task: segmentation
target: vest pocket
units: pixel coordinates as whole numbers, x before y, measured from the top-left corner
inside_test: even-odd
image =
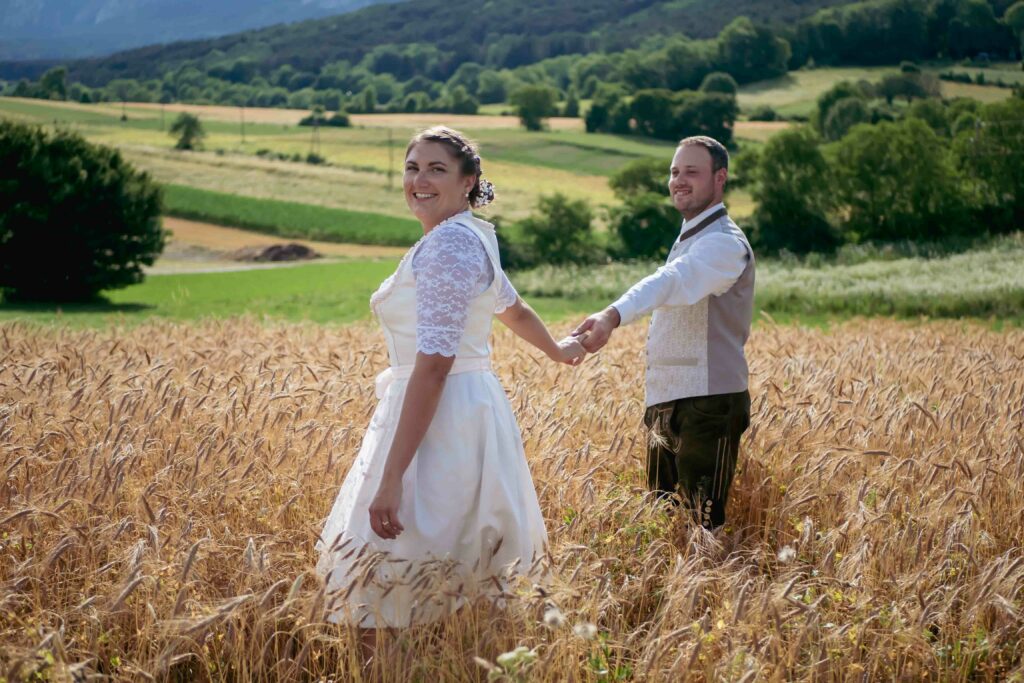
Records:
[[[689,367],[695,367],[699,365],[699,359],[695,357],[663,357],[651,359],[651,366],[666,366]]]

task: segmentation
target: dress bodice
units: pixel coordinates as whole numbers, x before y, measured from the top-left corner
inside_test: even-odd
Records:
[[[491,326],[502,281],[497,241],[493,225],[465,212],[447,220],[422,238],[404,255],[396,270],[371,297],[371,307],[383,331],[387,344],[391,366],[408,366],[414,364],[418,348],[417,339],[417,310],[416,277],[413,266],[413,260],[419,248],[440,228],[451,221],[472,230],[481,241],[495,275],[487,289],[469,301],[465,328],[456,352],[457,359],[487,359],[490,354],[490,338]]]

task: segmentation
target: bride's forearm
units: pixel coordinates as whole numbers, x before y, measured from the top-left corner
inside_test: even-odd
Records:
[[[517,335],[544,353],[551,358],[555,358],[559,352],[558,344],[536,312],[520,297],[514,304],[496,317]]]
[[[438,406],[448,374],[454,361],[454,357],[418,354],[416,364],[408,382],[394,439],[385,464],[383,476],[385,480],[400,481],[412,460],[430,425]]]

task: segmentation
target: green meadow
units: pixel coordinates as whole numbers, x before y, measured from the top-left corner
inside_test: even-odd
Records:
[[[392,217],[379,214],[318,206],[302,203],[244,197],[179,185],[169,184],[163,186],[165,211],[168,215],[249,229],[284,237],[301,238],[331,242],[408,246],[415,242],[422,233],[420,225],[413,219]]]
[[[756,311],[777,321],[816,324],[858,316],[892,316],[900,318],[974,318],[1019,325],[1024,321],[1024,233],[1017,233],[963,253],[931,258],[910,257],[845,264],[802,264],[766,259],[759,261]],[[398,263],[393,259],[328,262],[230,272],[148,276],[144,283],[108,293],[106,302],[55,306],[0,304],[0,320],[90,326],[137,323],[152,317],[187,320],[248,315],[267,319],[341,324],[369,318],[369,296]],[[633,283],[655,270],[659,263],[638,262],[589,267],[544,267],[509,275],[521,294],[548,321],[576,320],[609,304]]]
[[[245,315],[268,320],[309,321],[327,324],[343,324],[370,318],[369,297],[396,266],[397,259],[328,262],[227,272],[148,276],[143,283],[106,293],[105,301],[79,304],[22,304],[0,303],[0,323],[20,321],[37,324],[64,324],[75,327],[95,327],[137,324],[151,318],[191,321]],[[608,304],[603,299],[582,297],[535,297],[529,301],[546,320],[563,320],[584,314]]]
[[[810,116],[816,105],[817,98],[836,83],[845,80],[855,82],[863,80],[875,83],[888,74],[898,72],[900,68],[893,66],[873,67],[824,67],[792,71],[778,78],[748,84],[740,87],[737,100],[742,110],[748,112],[756,107],[770,106],[783,116]],[[949,98],[960,96],[974,98],[985,102],[1002,100],[1010,96],[1009,89],[986,85],[964,84],[942,81],[940,87],[943,96]],[[967,72],[973,76],[983,71],[986,78],[993,81],[1001,79],[1009,83],[1018,83],[1023,75],[1018,64],[997,64],[992,67],[981,69],[953,65],[937,66],[926,66],[924,70],[935,75],[946,71]]]

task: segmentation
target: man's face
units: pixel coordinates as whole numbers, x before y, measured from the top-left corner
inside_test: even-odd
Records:
[[[711,205],[721,201],[727,174],[726,169],[720,169],[716,172],[712,172],[712,158],[707,149],[699,145],[688,145],[677,148],[672,161],[668,186],[674,206],[688,219],[695,217]]]

